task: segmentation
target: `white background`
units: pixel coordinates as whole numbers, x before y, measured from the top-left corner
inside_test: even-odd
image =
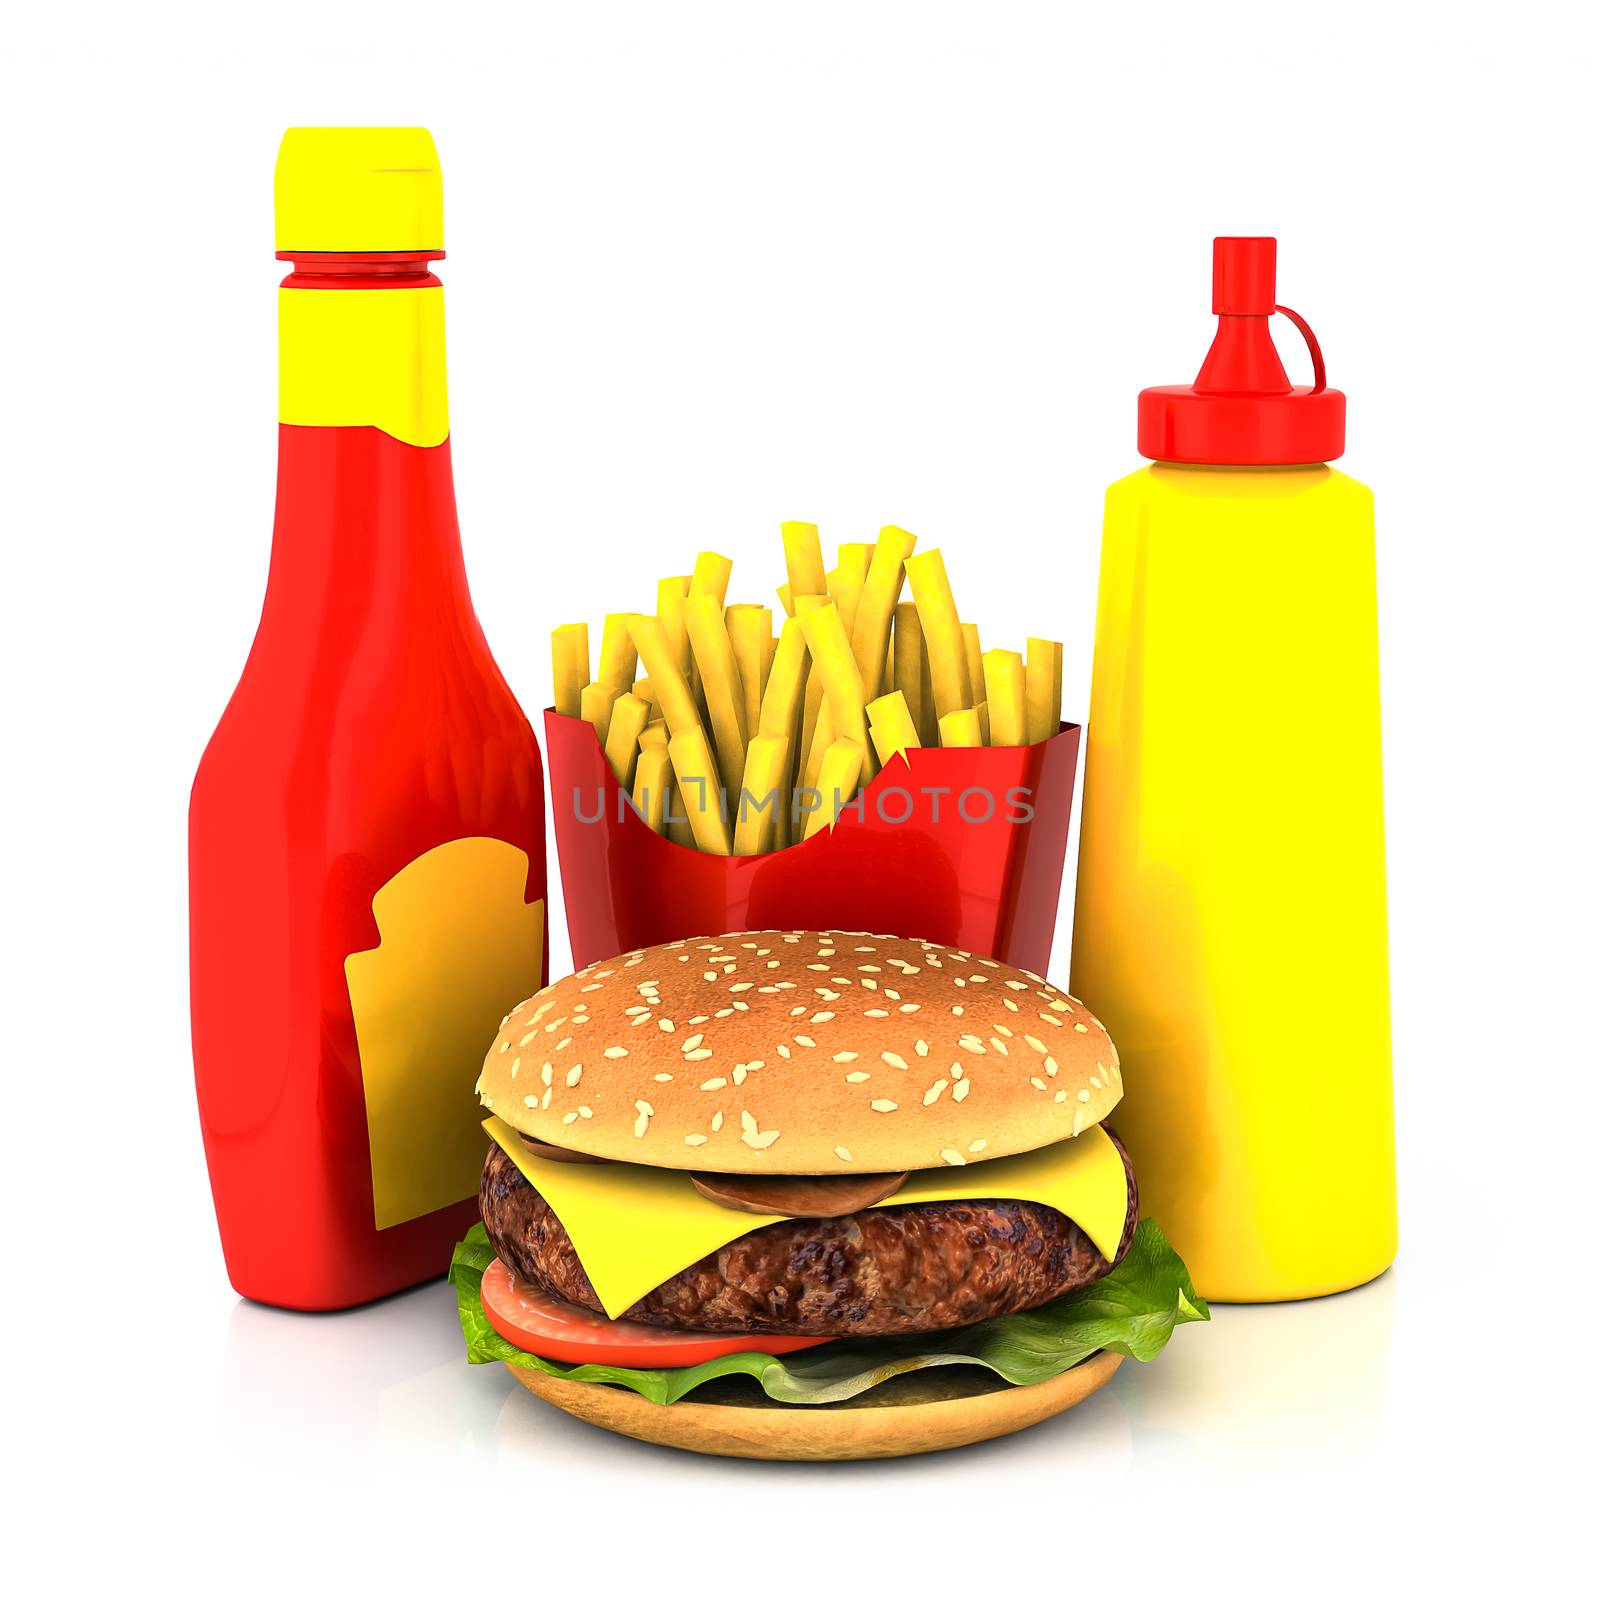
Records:
[[[19,1540],[68,1591],[144,1576],[181,1592],[606,1592],[614,1581],[670,1594],[1238,1589],[1289,1592],[1558,1571],[1584,1530],[1575,1489],[1593,1460],[1595,433],[1593,24],[1579,7],[1180,5],[301,6],[31,6],[5,37],[4,606],[8,971],[6,1452],[20,1472]],[[531,1402],[500,1369],[467,1369],[442,1285],[348,1317],[302,1318],[239,1304],[226,1283],[211,1217],[188,1064],[184,852],[187,783],[246,653],[266,576],[274,465],[273,157],[284,125],[422,121],[435,131],[446,175],[452,424],[468,569],[489,640],[527,708],[546,703],[550,625],[650,601],[642,581],[711,546],[734,554],[738,598],[770,598],[781,518],[814,518],[834,540],[899,522],[947,551],[962,605],[994,643],[1041,631],[1067,639],[1067,710],[1085,710],[1102,489],[1132,466],[1136,389],[1191,378],[1209,339],[1209,238],[1218,231],[1278,235],[1281,298],[1309,316],[1350,403],[1348,469],[1378,494],[1402,1225],[1400,1264],[1370,1289],[1304,1307],[1225,1309],[1071,1415],[1009,1442],[885,1467],[776,1468],[675,1456],[587,1430]]]

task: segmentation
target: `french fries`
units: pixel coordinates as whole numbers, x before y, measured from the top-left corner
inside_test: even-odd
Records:
[[[854,739],[842,738],[832,741],[823,756],[816,788],[820,792],[815,805],[806,818],[803,838],[808,839],[825,827],[831,828],[836,822],[841,808],[853,798],[859,783],[864,753],[863,745]]]
[[[920,746],[920,740],[903,692],[895,691],[870,702],[867,707],[869,727],[880,765],[887,765],[894,756]]]
[[[641,748],[636,765],[631,796],[634,806],[648,826],[658,834],[666,833],[668,806],[675,790],[670,757],[666,741],[658,742]]]
[[[692,591],[685,603],[685,614],[694,660],[699,674],[716,746],[717,763],[724,787],[731,790],[742,776],[748,735],[744,691],[720,600],[711,591]]]
[[[629,634],[626,617],[620,613],[606,616],[603,629],[597,681],[614,688],[621,694],[629,693],[635,679],[637,667],[637,651]]]
[[[580,696],[580,717],[594,727],[598,738],[603,748],[607,737],[614,704],[620,693],[612,686],[596,682],[584,686]]]
[[[628,692],[619,696],[613,702],[603,748],[619,784],[625,790],[631,792],[635,760],[639,751],[641,735],[650,719],[652,708],[648,701]]]
[[[1054,736],[1061,723],[1062,645],[1030,636],[1025,652],[982,648],[976,624],[961,620],[941,550],[916,551],[916,536],[896,526],[884,526],[876,541],[840,544],[829,568],[815,524],[787,521],[781,531],[785,579],[777,591],[782,610],[763,604],[727,604],[733,562],[711,550],[696,555],[692,573],[657,580],[654,613],[615,612],[604,618],[598,661],[591,667],[588,624],[564,623],[551,636],[555,710],[591,723],[607,763],[645,825],[676,845],[719,855],[762,855],[831,828],[881,766],[925,747],[969,748],[1037,743]]]
[[[989,726],[986,742],[996,746],[1013,746],[1027,744],[1027,703],[1024,659],[1019,652],[994,649],[984,653],[982,658],[985,695],[989,716]]]
[[[733,853],[737,855],[765,854],[770,848],[777,820],[777,809],[781,801],[789,741],[785,735],[758,734],[750,740],[741,787],[735,802],[735,821]]]
[[[972,689],[961,623],[940,550],[932,550],[908,558],[904,566],[919,616],[929,662],[936,720],[953,711],[965,710],[972,704]]]
[[[729,855],[732,847],[722,807],[722,791],[717,771],[704,730],[697,726],[691,730],[673,735],[669,742],[668,749],[682,804],[698,849],[707,853]]]
[[[1031,637],[1027,641],[1026,676],[1027,716],[1027,743],[1038,743],[1056,735],[1060,731],[1063,669],[1063,646],[1058,642]]]
[[[587,622],[559,625],[552,633],[552,673],[554,689],[553,704],[558,713],[568,716],[581,716],[581,697],[583,688],[589,681],[590,660]]]

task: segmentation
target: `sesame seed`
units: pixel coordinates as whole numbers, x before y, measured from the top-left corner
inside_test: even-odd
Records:
[[[1038,1091],[1045,1091],[1047,1086],[1043,1079],[1036,1076],[1030,1078],[1030,1082]]]
[[[580,991],[584,993],[597,991],[604,987],[602,983],[597,982],[590,984],[584,985]]]
[[[664,1032],[670,1034],[675,1031],[675,1025],[671,1019],[664,1017],[658,1018],[658,1027]]]
[[[837,1063],[845,1063],[858,1059],[859,1052],[849,1051],[840,1051],[833,1055],[832,1060]]]
[[[1002,1039],[998,1037],[991,1037],[989,1043],[1001,1056],[1008,1056],[1008,1048]]]
[[[1082,1120],[1083,1115],[1081,1109],[1075,1109],[1072,1124],[1072,1132],[1073,1136],[1077,1136],[1081,1131],[1083,1125]]]
[[[1041,1040],[1034,1036],[1030,1035],[1024,1035],[1024,1042],[1036,1051],[1042,1054],[1046,1053],[1047,1048]]]
[[[869,1073],[862,1071],[857,1071],[846,1074],[845,1079],[846,1083],[859,1083],[868,1081],[870,1077]]]
[[[932,1105],[948,1086],[948,1079],[940,1078],[926,1091],[923,1097],[924,1106]]]
[[[952,1092],[952,1099],[957,1102],[964,1101],[970,1091],[972,1081],[968,1079],[962,1079],[954,1085]]]
[[[787,1044],[779,1044],[776,1048],[778,1056],[786,1060],[792,1058],[792,1052]]]
[[[966,1160],[962,1154],[952,1149],[943,1149],[940,1154],[946,1163],[955,1166],[966,1165]]]
[[[557,1051],[567,1048],[573,1041],[570,1036],[560,1039],[553,1048]]]
[[[653,1081],[661,1083],[668,1083],[674,1081],[674,1075],[666,1072],[662,1072],[653,1075]]]
[[[914,1003],[906,1003],[899,1006],[899,1011],[903,1014],[913,1014],[919,1012],[921,1008],[920,1004]]]
[[[885,1018],[890,1014],[887,1010],[879,1009],[867,1009],[864,1014],[866,1017],[875,1018]]]
[[[979,1138],[973,1141],[968,1145],[968,1154],[977,1154],[987,1148],[988,1140]]]
[[[700,1087],[702,1091],[715,1091],[726,1087],[728,1080],[724,1077],[713,1077],[701,1083]]]
[[[713,1115],[710,1125],[712,1132],[719,1132],[723,1125],[724,1115],[720,1110]]]
[[[1064,1088],[1055,1092],[1054,1099],[1055,1103],[1060,1104],[1065,1103],[1067,1099],[1067,1092]]]
[[[565,1082],[567,1087],[575,1087],[581,1078],[583,1069],[581,1062],[573,1067],[566,1073]]]
[[[753,983],[749,981],[743,981],[730,985],[730,993],[742,993],[754,987]]]
[[[830,1021],[834,1019],[835,1013],[828,1011],[818,1011],[812,1015],[810,1020],[814,1023],[820,1023]]]
[[[685,1145],[698,1146],[708,1143],[706,1134],[694,1133],[684,1136]]]
[[[1086,1104],[1091,1100],[1091,1095],[1089,1089],[1083,1089],[1078,1092],[1077,1099],[1082,1103]]]
[[[564,1125],[569,1125],[577,1120],[578,1113],[575,1111],[569,1111],[563,1115],[562,1121]]]
[[[553,1087],[546,1087],[540,1099],[540,1110],[549,1110],[553,1094]]]
[[[889,1066],[902,1070],[908,1070],[908,1064],[902,1056],[895,1052],[885,1051],[880,1054],[880,1059]]]
[[[705,1036],[701,1033],[691,1034],[679,1047],[686,1053],[696,1049],[702,1045]]]
[[[1082,1033],[1086,1033],[1089,1031],[1086,1025],[1082,1023],[1076,1023],[1074,1026],[1075,1031]]]
[[[923,1039],[918,1039],[915,1043],[914,1049],[918,1056],[926,1057],[929,1053],[929,1046],[927,1041]]]
[[[513,1059],[510,1071],[510,1075],[513,1079],[517,1076],[521,1063],[521,1057]]]
[[[835,1154],[841,1161],[848,1162],[852,1160],[851,1154],[847,1148],[842,1146],[835,1146]]]
[[[958,1062],[952,1064],[950,1071],[952,1077],[958,1080],[962,1078],[964,1073],[964,1068],[962,1064]]]
[[[538,1097],[535,1095],[524,1096],[523,1104],[530,1109],[537,1107]]]
[[[542,1064],[541,1071],[541,1080],[543,1084],[547,1086],[551,1084],[553,1077],[553,1063],[547,1060]]]
[[[592,1118],[593,1113],[591,1108],[586,1105],[580,1105],[577,1109],[580,1117],[587,1119]]]
[[[610,1059],[619,1059],[627,1057],[629,1053],[626,1048],[619,1046],[613,1046],[605,1049],[603,1053],[605,1058]]]
[[[1053,1056],[1046,1055],[1043,1064],[1048,1075],[1052,1077],[1056,1075],[1059,1069],[1058,1065]]]
[[[813,1038],[807,1035],[796,1035],[794,1039],[795,1043],[808,1048],[815,1048],[815,1042]]]
[[[892,1112],[898,1108],[897,1102],[886,1099],[875,1099],[870,1102],[872,1110],[884,1113]]]

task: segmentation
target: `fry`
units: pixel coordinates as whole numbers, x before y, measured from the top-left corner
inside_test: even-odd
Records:
[[[686,811],[675,773],[669,769],[666,808],[666,838],[672,843],[690,850],[697,849],[694,833]]]
[[[629,632],[649,677],[656,703],[673,735],[700,727],[698,708],[684,675],[677,664],[664,621],[632,613],[627,619]]]
[[[551,634],[552,651],[553,705],[558,714],[577,717],[581,712],[581,696],[584,685],[588,683],[590,663],[587,622],[559,625]]]
[[[1060,731],[1063,669],[1063,645],[1059,642],[1029,636],[1027,643],[1026,672],[1027,718],[1027,743],[1038,743],[1055,736]]]
[[[659,580],[657,586],[657,613],[680,674],[688,681],[691,665],[687,633],[683,617],[683,602],[688,592],[691,579],[687,576],[674,576]]]
[[[734,605],[726,608],[725,621],[743,692],[747,736],[755,732],[759,719],[765,659],[771,636],[772,614],[770,608],[752,605]]]
[[[689,594],[715,594],[719,607],[726,604],[726,593],[731,574],[732,560],[714,552],[701,552],[697,556],[689,587]]]
[[[665,742],[641,750],[635,770],[631,799],[642,819],[656,834],[665,834],[667,826],[667,808],[673,785],[670,756]]]
[[[983,699],[985,694],[984,683],[983,653],[976,624],[963,622],[961,626],[961,635],[967,669],[971,699],[969,703],[975,705]]]
[[[795,606],[791,586],[787,582],[778,586],[776,592],[784,611],[786,615],[792,617],[795,613]]]
[[[809,668],[809,645],[807,658],[802,716],[800,747],[795,757],[794,766],[797,777],[802,775],[809,768],[815,733],[823,702],[821,677]],[[797,619],[802,619],[811,611],[830,604],[826,597],[806,596],[797,600]]]
[[[839,611],[847,642],[852,632],[865,580],[864,572],[859,575],[841,566],[831,569],[827,576],[827,594]]]
[[[649,702],[631,694],[623,694],[614,700],[604,745],[605,754],[623,790],[631,790],[635,760],[638,754],[640,737],[650,717],[652,708]]]
[[[971,706],[972,691],[961,625],[941,553],[936,549],[908,557],[905,568],[919,616],[931,676],[935,719]]]
[[[871,542],[853,542],[839,545],[837,567],[859,583],[864,583],[868,573],[874,547]]]
[[[800,755],[800,739],[806,692],[807,649],[799,621],[790,617],[785,622],[777,644],[762,700],[758,724],[759,735],[786,738],[786,752],[782,780],[781,807],[774,834],[777,849],[789,842],[790,796]]]
[[[633,681],[630,692],[642,699],[646,700],[653,708],[655,704],[655,695],[653,686],[649,677],[640,677]]]
[[[982,700],[973,708],[978,716],[979,735],[979,746],[986,746],[990,744],[990,721],[988,704],[986,700]]]
[[[924,644],[919,615],[914,602],[902,601],[896,605],[893,632],[894,645],[893,688],[903,696],[920,740],[926,729],[922,699],[922,678],[925,659]]]
[[[669,737],[666,722],[662,719],[658,718],[649,722],[639,735],[640,752],[654,747],[665,748]]]
[[[938,723],[941,746],[947,748],[960,748],[979,747],[982,743],[981,727],[978,711],[972,708],[966,708],[941,715]]]
[[[895,526],[884,527],[874,548],[851,632],[852,648],[861,672],[866,698],[877,699],[883,687],[886,651],[904,577],[904,561],[915,550],[915,536]]]
[[[749,741],[745,768],[736,805],[733,854],[746,856],[764,853],[770,849],[780,808],[784,805],[783,779],[787,762],[789,742],[787,736],[758,734]]]
[[[706,696],[707,708],[716,747],[717,763],[724,786],[731,791],[737,786],[743,771],[748,732],[743,688],[720,599],[709,591],[691,592],[685,603],[685,616],[694,658]]]
[[[989,711],[989,728],[986,742],[997,747],[1029,744],[1025,668],[1022,653],[1000,649],[991,649],[983,654],[985,698]]]
[[[628,693],[636,675],[638,655],[627,626],[626,614],[611,614],[606,617],[603,628],[597,681],[614,687],[621,693]]]
[[[836,606],[823,606],[801,618],[800,623],[811,657],[814,673],[820,677],[834,736],[827,749],[841,737],[858,745],[864,761],[868,739],[864,709],[865,699],[860,672],[850,647]]]
[[[795,598],[805,595],[822,595],[828,593],[824,562],[816,524],[801,522],[784,522],[781,529],[790,597]]]
[[[614,704],[620,695],[614,687],[596,682],[584,686],[580,696],[580,716],[595,728],[597,737],[603,747],[607,737]]]
[[[721,855],[731,854],[731,843],[721,805],[721,786],[704,730],[697,726],[691,730],[674,734],[669,742],[668,750],[678,785],[680,798],[697,846],[701,851]]]
[[[869,702],[867,712],[871,735],[881,765],[887,765],[892,758],[921,744],[903,692],[895,691]]]
[[[842,738],[832,741],[824,754],[816,787],[820,792],[820,803],[807,816],[803,836],[807,840],[825,826],[831,828],[836,822],[840,811],[853,797],[859,785],[864,751],[863,746],[855,740]]]

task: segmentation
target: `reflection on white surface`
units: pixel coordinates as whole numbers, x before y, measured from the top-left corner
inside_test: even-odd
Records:
[[[291,1440],[355,1456],[393,1457],[415,1449],[469,1454],[483,1447],[507,1386],[517,1387],[501,1367],[468,1367],[451,1288],[438,1281],[350,1312],[313,1314],[279,1311],[240,1301],[229,1318],[221,1387],[221,1423],[237,1444],[261,1452],[280,1448]]]
[[[1214,1307],[1212,1323],[1180,1327],[1162,1358],[1148,1366],[1126,1361],[1112,1383],[1077,1408],[1010,1439],[900,1465],[903,1471],[940,1474],[1006,1461],[1047,1473],[1062,1491],[1167,1476],[1174,1470],[1270,1467],[1273,1461],[1351,1462],[1370,1454],[1379,1438],[1385,1409],[1397,1278],[1392,1274],[1369,1286],[1323,1300],[1281,1305]],[[691,1457],[606,1434],[535,1400],[500,1366],[472,1367],[465,1360],[451,1289],[439,1282],[357,1311],[327,1316],[280,1312],[241,1302],[230,1313],[221,1385],[221,1425],[230,1442],[257,1458],[315,1447],[352,1465],[425,1460],[535,1475],[559,1460],[566,1469],[719,1476],[751,1465]],[[815,1473],[810,1466],[764,1466],[781,1475]],[[884,1468],[864,1464],[831,1471],[868,1476]]]

